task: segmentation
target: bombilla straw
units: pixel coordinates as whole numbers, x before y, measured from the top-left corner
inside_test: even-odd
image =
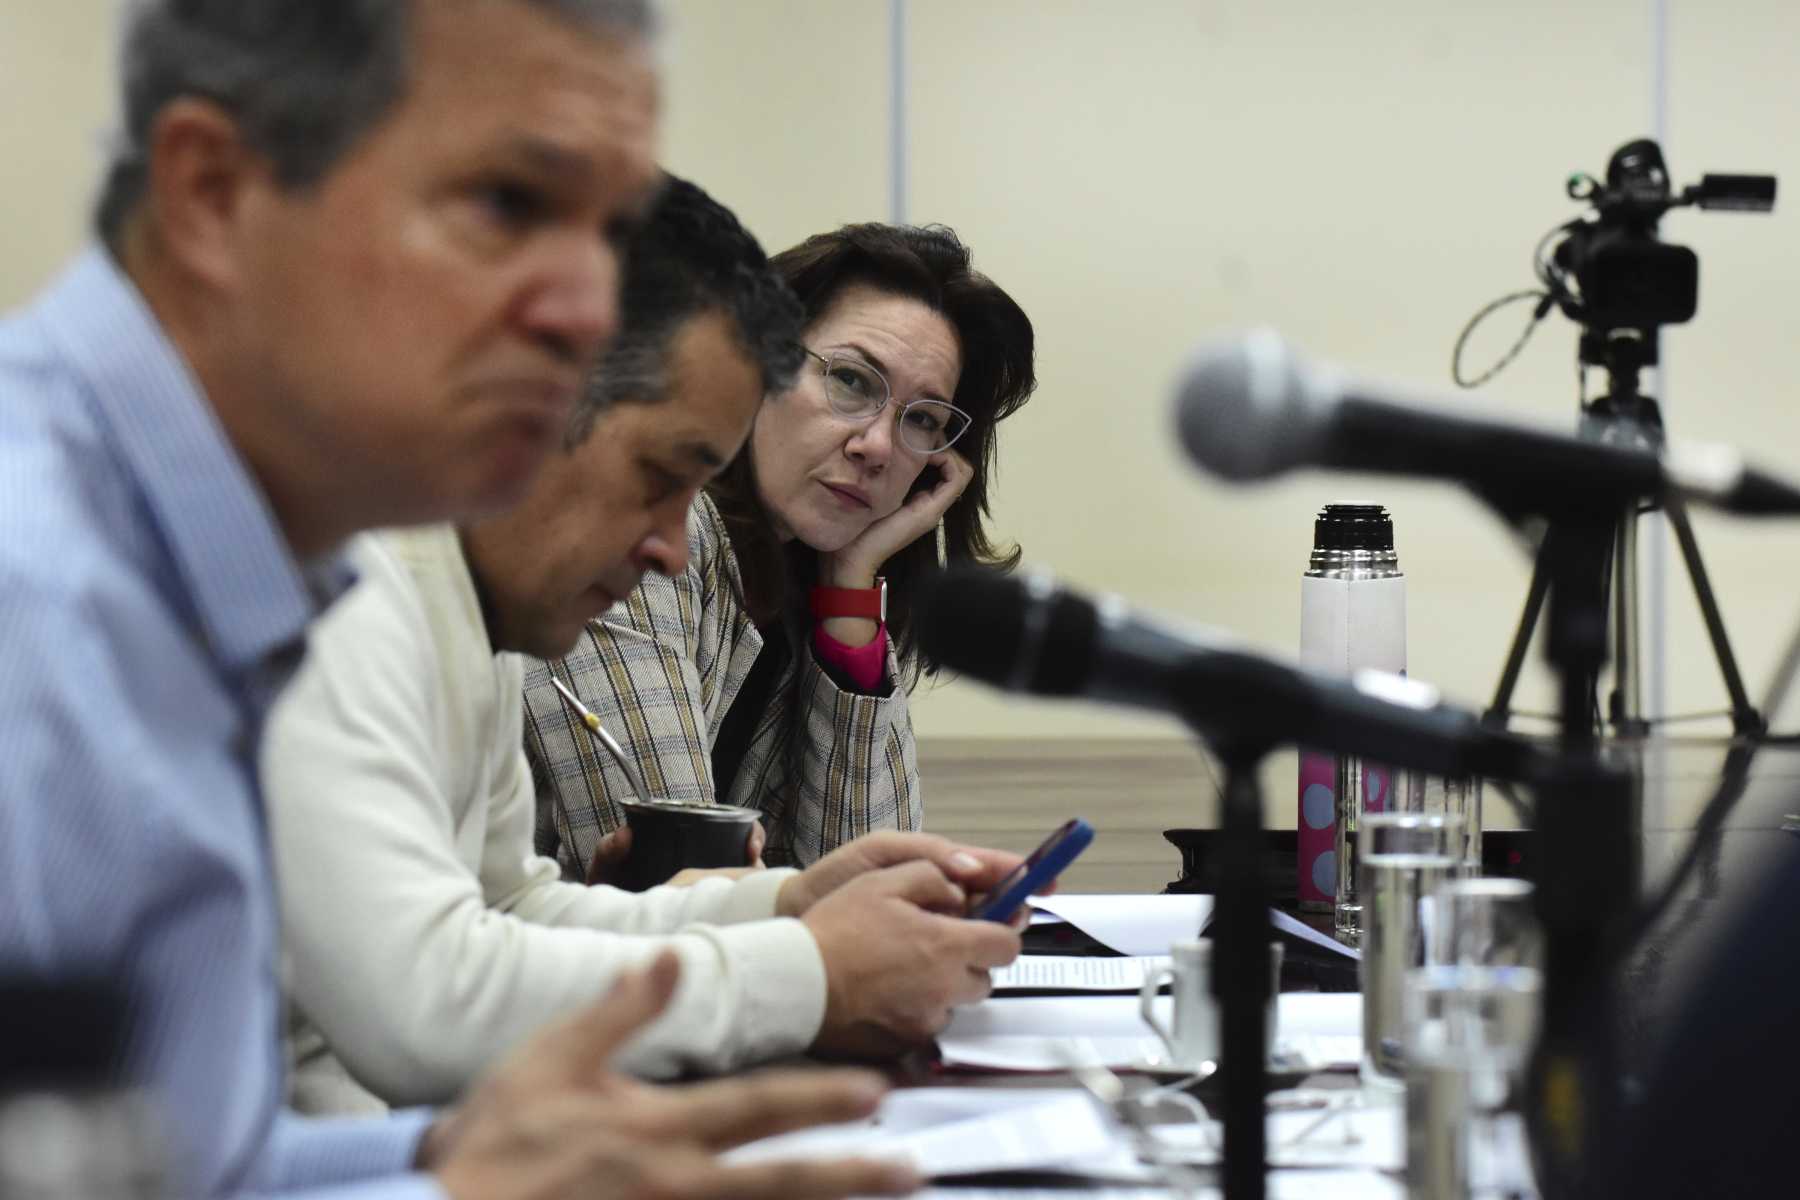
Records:
[[[564,702],[581,720],[595,741],[605,748],[627,777],[639,801],[647,805],[653,802],[635,766],[618,743],[600,723],[596,715],[587,708],[561,680],[552,676],[551,681]]]

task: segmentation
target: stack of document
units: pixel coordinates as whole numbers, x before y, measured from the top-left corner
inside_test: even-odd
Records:
[[[1093,993],[1123,993],[1138,994],[1152,971],[1169,966],[1171,958],[1165,954],[1130,957],[1035,955],[1022,956],[1011,965],[991,972],[995,995]]]
[[[1169,946],[1196,938],[1212,914],[1213,898],[1206,895],[1076,895],[1033,898],[1033,925],[1065,920],[1122,957],[1028,955],[994,974],[995,997],[959,1011],[938,1041],[943,1065],[955,1069],[1001,1071],[1060,1071],[1077,1061],[1102,1064],[1117,1070],[1175,1071],[1164,1046],[1141,1018],[1138,994],[1149,975],[1169,963]],[[1361,1060],[1361,997],[1356,994],[1294,993],[1277,999],[1276,1054],[1316,1070],[1354,1068]],[[1275,914],[1305,937],[1350,956],[1356,953],[1282,914]],[[1155,1000],[1166,1025],[1168,997]]]
[[[1148,1200],[1171,1196],[1160,1167],[1142,1160],[1140,1149],[1118,1123],[1082,1090],[1006,1088],[910,1088],[891,1093],[870,1120],[777,1136],[727,1153],[727,1161],[738,1163],[782,1161],[802,1157],[852,1156],[906,1161],[931,1180],[1001,1183],[987,1177],[1026,1173],[1047,1188],[968,1188],[925,1193],[965,1200],[1049,1198],[1064,1200],[1072,1184],[1082,1185],[1079,1195],[1117,1200]],[[1274,1198],[1331,1196],[1340,1200],[1397,1200],[1405,1190],[1391,1174],[1402,1162],[1401,1110],[1394,1106],[1328,1115],[1308,1111],[1271,1114],[1269,1195]],[[1178,1122],[1153,1129],[1156,1157],[1197,1164],[1217,1162],[1217,1132]]]
[[[958,1010],[938,1040],[942,1065],[954,1069],[998,1071],[1061,1071],[1078,1062],[1096,1063],[1117,1070],[1172,1072],[1179,1069],[1169,1061],[1165,1046],[1142,1021],[1137,996],[1094,995],[1058,997],[997,997]],[[1308,1070],[1352,1069],[1361,1061],[1361,996],[1356,994],[1289,993],[1278,997],[1276,1053],[1303,1062]],[[1168,997],[1157,999],[1159,1020],[1168,1022]]]
[[[888,1094],[876,1115],[867,1121],[803,1131],[750,1144],[729,1153],[726,1160],[738,1163],[842,1155],[906,1161],[930,1179],[1024,1171],[1130,1183],[1156,1178],[1137,1159],[1111,1116],[1083,1090],[1070,1088],[1009,1089],[985,1088],[909,1088]]]

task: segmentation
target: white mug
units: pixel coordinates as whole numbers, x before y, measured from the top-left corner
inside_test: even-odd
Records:
[[[1170,965],[1149,971],[1140,992],[1140,1016],[1160,1038],[1173,1065],[1187,1069],[1221,1057],[1219,1008],[1212,991],[1211,970],[1212,942],[1200,940],[1173,944]],[[1270,945],[1271,993],[1265,1017],[1265,1057],[1272,1056],[1275,1042],[1278,996],[1283,947],[1278,943]],[[1153,1004],[1164,981],[1171,982],[1172,1022],[1166,1026],[1156,1017]]]

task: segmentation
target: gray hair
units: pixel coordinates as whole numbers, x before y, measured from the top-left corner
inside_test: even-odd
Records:
[[[120,127],[94,217],[99,234],[111,244],[147,188],[151,129],[158,113],[173,100],[187,95],[212,100],[234,116],[248,145],[270,160],[281,186],[300,189],[316,182],[404,96],[407,79],[411,11],[421,0],[127,0],[120,54],[122,105]],[[575,24],[607,34],[652,39],[660,25],[657,0],[513,0],[545,9]]]

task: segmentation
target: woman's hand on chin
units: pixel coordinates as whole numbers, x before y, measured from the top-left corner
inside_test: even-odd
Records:
[[[929,465],[938,468],[941,478],[932,486],[909,497],[896,512],[872,522],[862,533],[835,553],[821,554],[821,583],[832,587],[869,588],[889,558],[934,528],[973,478],[973,466],[953,448],[929,459]]]

